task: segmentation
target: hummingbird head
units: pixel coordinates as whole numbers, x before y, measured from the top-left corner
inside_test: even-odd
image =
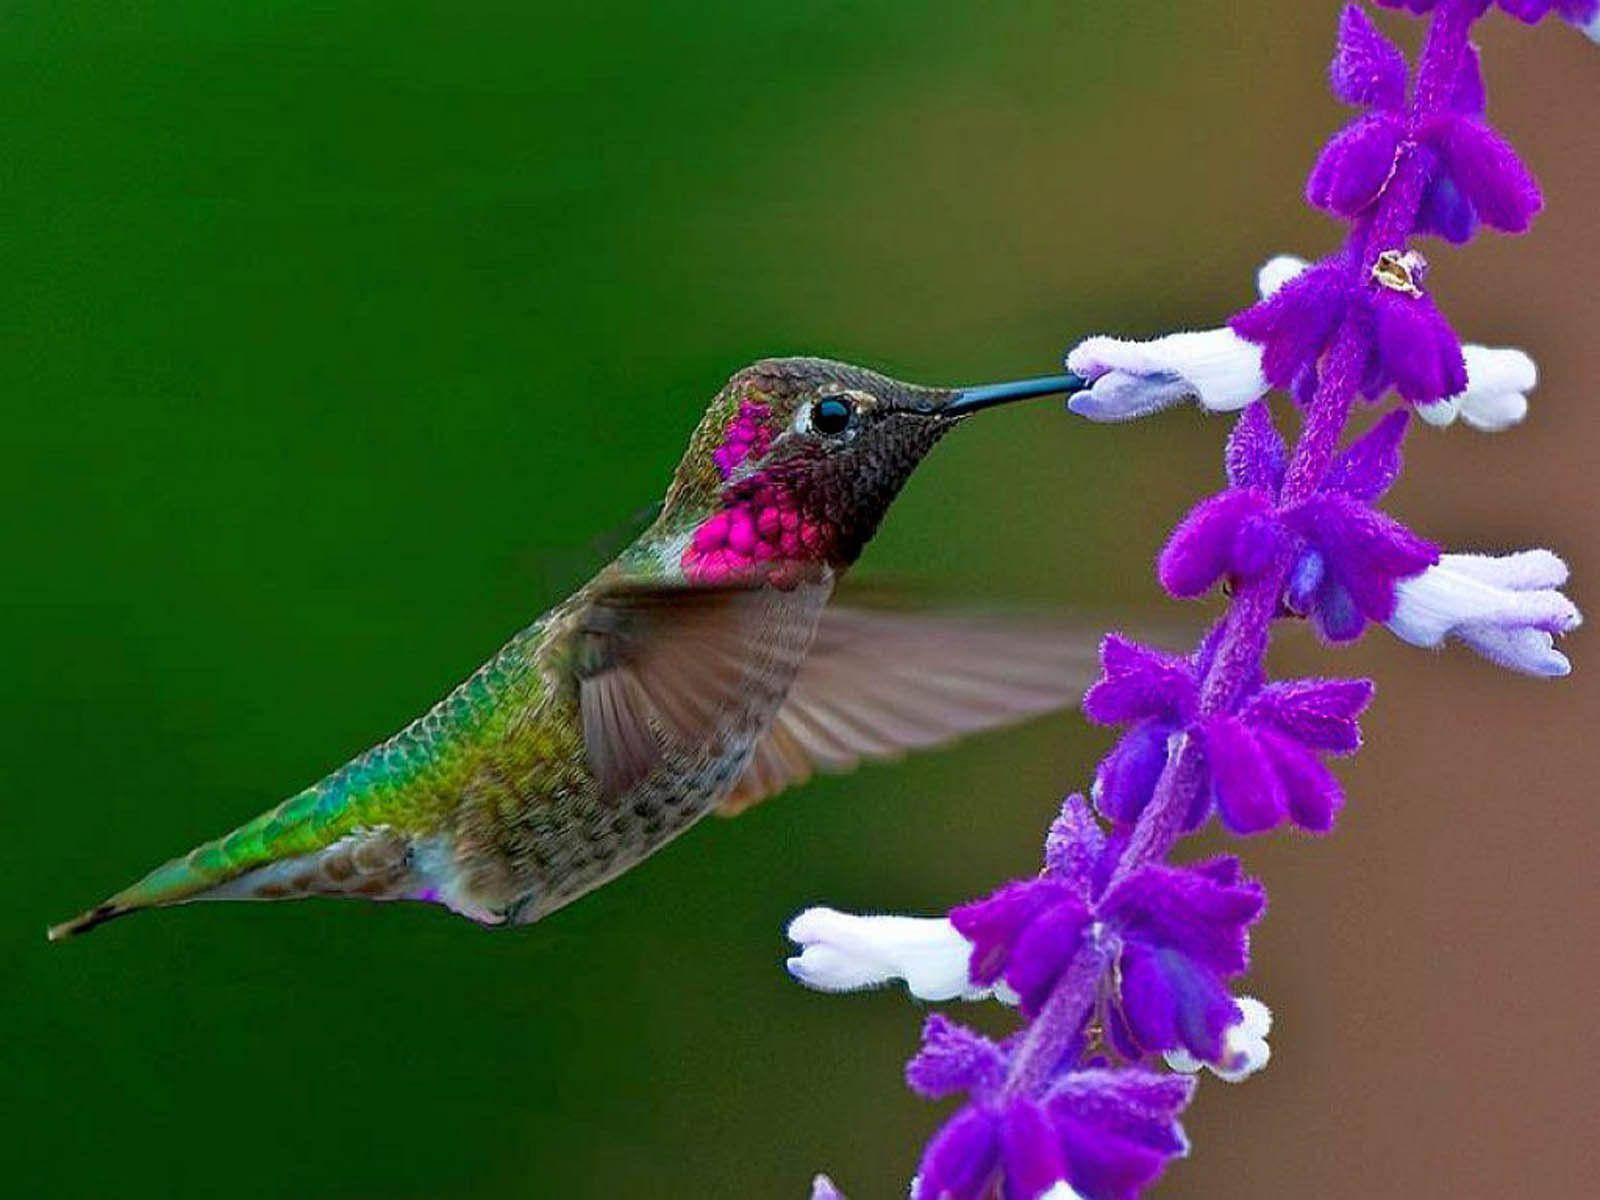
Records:
[[[696,583],[716,583],[760,573],[780,582],[817,563],[839,568],[851,564],[874,534],[888,507],[919,463],[948,430],[975,411],[1013,400],[1080,390],[1086,383],[1073,374],[972,388],[935,388],[903,383],[864,368],[817,358],[764,359],[736,373],[712,401],[680,464],[663,508],[662,526],[687,535],[678,559],[686,577]]]

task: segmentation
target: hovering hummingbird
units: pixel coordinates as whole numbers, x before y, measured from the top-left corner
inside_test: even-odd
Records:
[[[132,911],[202,900],[281,899],[323,895],[430,901],[489,926],[532,922],[623,872],[713,810],[734,814],[820,770],[835,771],[1052,710],[1075,700],[1087,670],[1085,647],[1058,632],[973,620],[870,612],[829,604],[837,582],[862,551],[910,474],[949,429],[976,411],[1010,401],[1078,390],[1086,384],[1072,374],[959,390],[913,386],[855,366],[814,358],[763,360],[736,373],[713,400],[693,435],[654,524],[574,595],[536,620],[424,716],[315,784],[221,838],[206,842],[48,933],[60,940]]]

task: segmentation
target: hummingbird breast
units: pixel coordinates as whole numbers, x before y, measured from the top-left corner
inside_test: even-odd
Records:
[[[701,735],[688,742],[663,736],[663,750],[654,768],[622,792],[609,795],[589,765],[593,758],[585,739],[598,736],[585,722],[575,679],[558,667],[536,708],[506,726],[464,779],[451,828],[440,837],[418,841],[413,866],[451,908],[488,923],[525,923],[539,919],[629,869],[699,820],[735,787],[747,766],[756,742],[771,723],[805,657],[832,586],[830,581],[806,584],[789,590],[764,589],[739,613],[736,627],[728,632],[737,651],[688,632],[677,636],[678,644],[652,647],[666,661],[650,669],[701,693],[683,700],[712,710]],[[559,660],[564,615],[553,614],[550,660]],[[714,660],[710,665],[689,661],[695,655]]]

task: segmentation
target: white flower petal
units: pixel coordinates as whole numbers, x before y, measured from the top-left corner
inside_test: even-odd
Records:
[[[1121,371],[1111,371],[1095,379],[1092,389],[1073,395],[1067,403],[1071,411],[1090,420],[1104,423],[1134,420],[1174,406],[1192,397],[1193,389],[1184,381],[1176,377],[1141,377]]]
[[[1593,41],[1600,44],[1600,14],[1598,14],[1591,21],[1581,27],[1582,31]]]
[[[1533,359],[1523,351],[1513,348],[1494,348],[1470,344],[1462,346],[1468,380],[1467,389],[1458,397],[1461,419],[1483,432],[1497,432],[1523,421],[1528,411],[1527,394],[1537,385],[1538,373]]]
[[[1435,426],[1447,426],[1460,419],[1481,432],[1499,432],[1516,425],[1526,418],[1528,407],[1527,393],[1536,386],[1538,377],[1536,364],[1525,352],[1514,348],[1498,348],[1467,344],[1462,347],[1468,382],[1464,391],[1454,396],[1415,407],[1420,418]]]
[[[1310,264],[1305,260],[1291,255],[1280,255],[1270,260],[1260,268],[1257,278],[1258,292],[1263,299],[1268,299],[1290,281],[1305,271]]]
[[[922,1000],[981,999],[993,991],[973,984],[967,974],[972,946],[946,918],[853,915],[818,906],[800,913],[789,925],[787,936],[801,947],[801,953],[788,959],[787,968],[798,981],[819,991],[840,992],[882,986],[896,979],[904,980],[910,993]]]
[[[1561,558],[1549,550],[1537,548],[1529,550],[1501,555],[1469,554],[1451,554],[1441,556],[1441,565],[1447,562],[1452,571],[1487,584],[1519,591],[1558,588],[1566,583],[1569,577],[1568,567]]]
[[[1065,1181],[1059,1181],[1039,1197],[1039,1200],[1084,1200],[1084,1198]]]
[[[1567,659],[1553,649],[1553,635],[1568,633],[1582,622],[1578,608],[1557,589],[1567,578],[1566,565],[1549,551],[1536,550],[1502,556],[1445,554],[1437,565],[1397,584],[1397,607],[1387,627],[1403,640],[1421,647],[1437,647],[1446,637],[1455,636],[1488,659],[1514,670],[1540,676],[1563,675],[1571,669]]]
[[[1204,1067],[1225,1081],[1239,1082],[1265,1067],[1271,1058],[1267,1039],[1272,1023],[1272,1012],[1261,1000],[1248,996],[1241,996],[1236,1000],[1241,1011],[1241,1021],[1229,1027],[1224,1036],[1223,1058],[1225,1065],[1205,1063],[1182,1049],[1167,1052],[1163,1055],[1170,1069],[1184,1073],[1194,1073]]]
[[[1571,674],[1571,664],[1567,657],[1555,649],[1553,635],[1545,630],[1534,628],[1505,629],[1493,626],[1465,625],[1456,631],[1461,641],[1488,660],[1506,668],[1541,677],[1558,678]]]
[[[1206,331],[1177,333],[1147,341],[1132,341],[1100,336],[1089,338],[1072,350],[1065,361],[1068,369],[1094,382],[1092,388],[1072,397],[1071,410],[1095,420],[1129,420],[1192,398],[1212,412],[1236,411],[1264,395],[1270,389],[1261,367],[1262,349],[1225,327]]]

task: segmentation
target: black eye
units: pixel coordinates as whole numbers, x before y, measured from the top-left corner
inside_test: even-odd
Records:
[[[836,397],[829,397],[818,402],[813,409],[811,423],[814,430],[826,435],[836,435],[844,432],[848,427],[854,414],[854,408],[847,400]]]

